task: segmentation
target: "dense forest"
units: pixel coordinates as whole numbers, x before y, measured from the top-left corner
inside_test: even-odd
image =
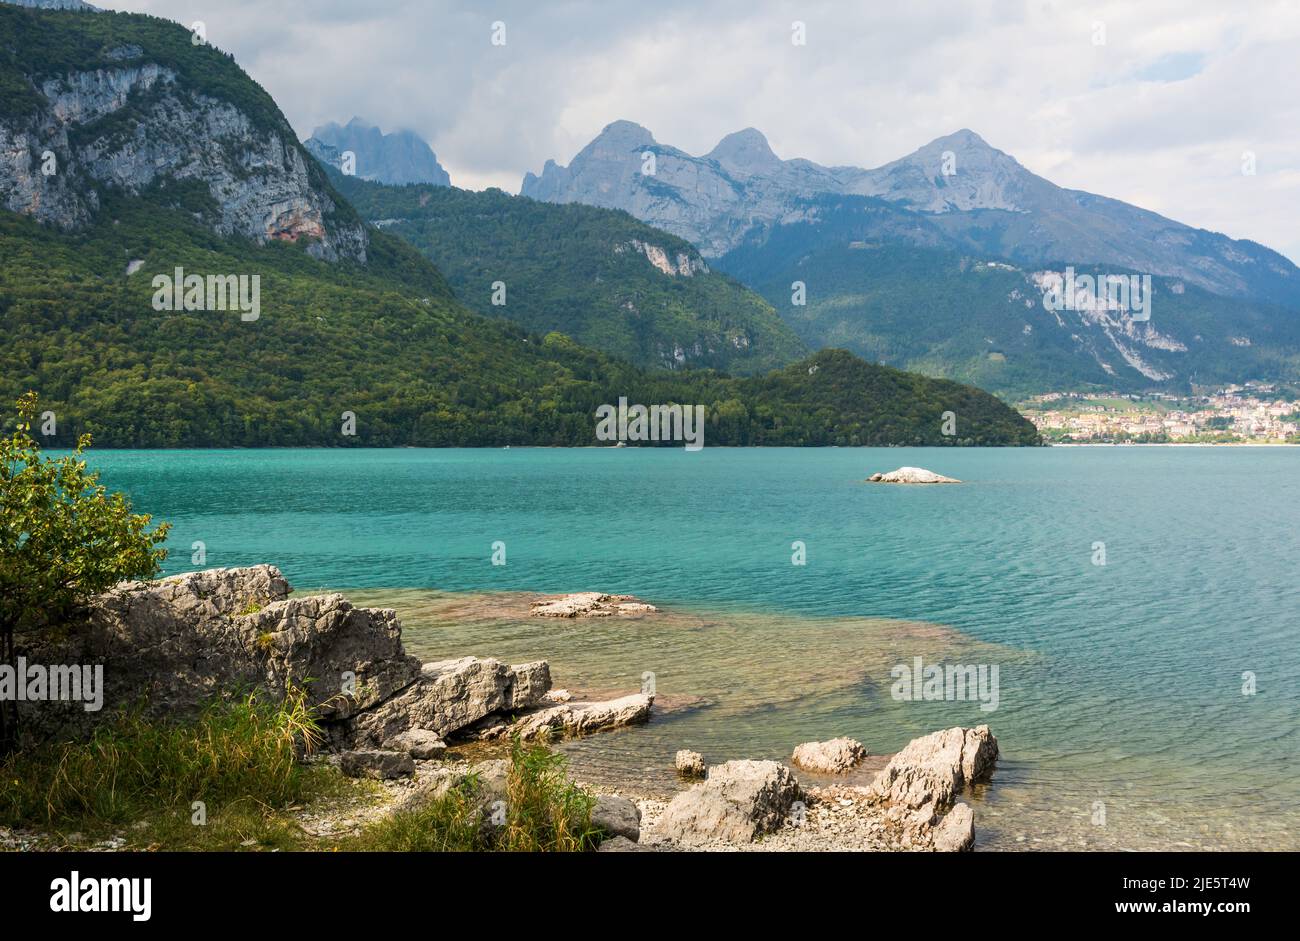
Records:
[[[0,395],[7,401],[32,388],[57,421],[48,445],[67,445],[85,430],[103,447],[587,445],[596,443],[594,413],[598,405],[615,402],[704,404],[707,408],[706,444],[1033,444],[1033,427],[1002,402],[977,390],[880,367],[832,350],[765,377],[736,378],[708,370],[648,371],[579,345],[565,335],[532,333],[509,321],[479,316],[460,307],[437,270],[402,241],[375,230],[367,265],[320,263],[298,245],[219,238],[169,202],[165,188],[143,199],[108,199],[95,226],[77,234],[59,233],[12,213],[0,212],[0,318],[7,340],[0,352]],[[179,266],[189,272],[259,274],[262,314],[251,323],[236,312],[155,311],[151,278]],[[957,436],[941,435],[943,411],[957,413]],[[355,435],[343,435],[343,412],[356,414]]]
[[[585,345],[647,367],[675,368],[685,365],[720,369],[737,374],[756,373],[787,364],[807,354],[807,349],[765,300],[722,273],[708,271],[697,250],[689,243],[637,220],[625,212],[576,204],[554,205],[493,190],[479,192],[429,185],[392,186],[346,177],[331,169],[331,180],[362,216],[414,245],[438,266],[464,304],[486,315],[505,317],[535,331],[559,330]],[[668,274],[655,267],[639,246],[658,248],[676,269],[687,258],[692,274]],[[504,304],[493,304],[493,284],[504,285]]]

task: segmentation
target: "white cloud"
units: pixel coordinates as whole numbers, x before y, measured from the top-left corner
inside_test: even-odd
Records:
[[[109,6],[206,24],[211,41],[230,52],[276,98],[298,131],[357,114],[385,128],[407,126],[428,138],[457,185],[517,190],[523,173],[553,158],[565,163],[608,122],[624,117],[649,126],[659,141],[703,153],[726,133],[750,125],[764,131],[778,154],[831,164],[880,165],[959,127],[969,127],[1028,167],[1062,185],[1124,199],[1184,222],[1263,242],[1299,261],[1300,73],[1300,9],[1286,0],[1236,5],[1200,0],[1154,0],[1132,3],[910,1],[848,9],[831,2],[664,0],[651,4],[612,4],[589,0],[499,3],[326,0],[269,3],[259,0],[109,0]],[[1241,176],[1242,151],[1257,153],[1258,176]],[[490,45],[491,22],[507,24],[507,46]],[[807,46],[790,44],[791,22],[807,23]],[[1104,24],[1105,45],[1093,44],[1098,24]]]

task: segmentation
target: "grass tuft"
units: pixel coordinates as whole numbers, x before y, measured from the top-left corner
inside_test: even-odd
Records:
[[[99,726],[86,741],[45,744],[13,753],[0,766],[0,821],[11,826],[45,825],[96,829],[180,810],[188,820],[194,802],[201,801],[209,815],[224,805],[252,801],[272,808],[302,799],[307,770],[300,759],[318,748],[323,737],[301,689],[294,689],[282,704],[267,703],[254,693],[232,702],[218,700],[206,706],[195,722],[179,724],[149,719],[138,709],[125,712]]]
[[[371,825],[347,848],[364,851],[431,852],[445,851],[580,852],[596,848],[600,837],[590,820],[596,798],[568,780],[566,757],[541,745],[524,746],[516,737],[512,742],[504,802],[504,821],[496,820],[499,807],[493,794],[487,792],[473,776],[465,779],[446,793],[417,808],[393,813]]]

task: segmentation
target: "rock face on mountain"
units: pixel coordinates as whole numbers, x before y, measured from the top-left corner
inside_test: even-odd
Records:
[[[427,183],[448,187],[451,181],[447,172],[439,163],[428,143],[412,131],[398,130],[387,134],[355,116],[345,126],[332,122],[316,128],[304,144],[309,151],[324,162],[346,172],[342,155],[350,151],[356,164],[350,169],[361,179],[396,185]]]
[[[727,136],[708,154],[697,157],[656,141],[648,130],[626,120],[610,124],[564,168],[548,160],[541,175],[526,174],[521,194],[552,202],[579,202],[622,210],[695,243],[706,256],[719,257],[746,243],[777,238],[785,226],[816,222],[816,210],[802,204],[811,196],[833,194],[874,197],[905,213],[887,234],[901,243],[1000,256],[1028,265],[1067,261],[1077,264],[1104,264],[1146,273],[1181,278],[1218,294],[1300,305],[1300,270],[1284,257],[1255,243],[1196,229],[1118,201],[1055,186],[967,129],[934,140],[909,155],[875,169],[821,166],[806,160],[777,158],[760,132],[751,128]]]
[[[146,193],[197,213],[220,234],[241,236],[261,242],[308,240],[311,253],[325,259],[364,259],[368,240],[360,220],[336,201],[321,170],[313,164],[272,102],[230,59],[208,45],[193,45],[185,28],[160,21],[133,20],[123,25],[124,40],[93,53],[73,47],[42,46],[40,55],[20,55],[0,63],[0,77],[13,92],[0,112],[0,206],[61,228],[76,229],[89,223],[100,210],[100,189],[136,196]],[[0,44],[26,49],[46,27],[81,19],[62,12],[32,13],[0,6]]]

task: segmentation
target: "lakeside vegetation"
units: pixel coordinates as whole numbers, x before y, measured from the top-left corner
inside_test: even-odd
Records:
[[[409,809],[389,811],[384,787],[375,781],[346,778],[335,766],[314,756],[322,741],[322,731],[299,689],[279,704],[253,694],[212,701],[193,722],[146,719],[138,709],[120,712],[98,726],[85,740],[56,741],[25,748],[0,761],[0,826],[24,833],[40,847],[137,849],[183,851],[297,851],[333,849],[368,852],[470,851],[577,852],[595,849],[603,837],[591,820],[595,797],[568,779],[566,758],[543,745],[512,742],[500,821],[492,819],[497,809],[475,774],[467,774],[443,794]],[[303,824],[330,817],[370,819],[325,836]]]

